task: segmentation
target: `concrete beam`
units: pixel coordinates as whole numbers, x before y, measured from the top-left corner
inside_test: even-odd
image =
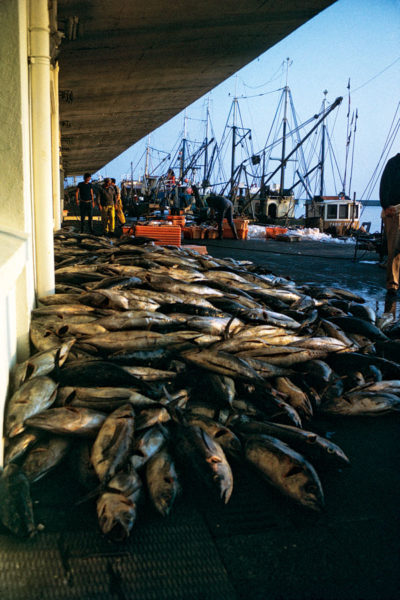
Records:
[[[94,2],[71,0],[58,0],[58,27],[65,35],[60,51],[60,106],[61,138],[64,170],[67,175],[82,174],[85,170],[97,171],[131,145],[177,114],[184,108],[289,34],[320,11],[332,4],[333,0],[287,0],[283,1],[239,0],[177,0],[169,4],[156,0],[143,2],[98,0]]]

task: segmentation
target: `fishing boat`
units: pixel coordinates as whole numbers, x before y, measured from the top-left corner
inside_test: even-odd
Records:
[[[302,185],[309,199],[314,200],[310,190],[309,176],[319,168],[323,177],[323,163],[321,159],[316,166],[306,169],[306,161],[304,157],[303,145],[310,137],[324,122],[328,115],[340,105],[342,98],[338,97],[328,109],[324,105],[319,114],[314,116],[305,123],[300,126],[295,119],[294,128],[288,132],[287,125],[287,108],[284,109],[283,126],[282,136],[277,140],[281,145],[281,155],[278,166],[270,173],[266,175],[266,165],[272,158],[271,153],[277,144],[276,140],[265,146],[261,152],[251,157],[253,164],[258,157],[258,163],[262,163],[261,182],[256,192],[247,194],[247,198],[240,209],[260,221],[270,223],[284,220],[288,223],[294,220],[296,201],[294,191],[297,186]],[[287,140],[293,137],[294,131],[299,131],[313,120],[314,124],[301,139],[297,141],[292,149],[287,154]],[[285,187],[285,171],[289,162],[294,162],[296,165],[293,170],[298,179],[292,183],[290,188]],[[293,104],[288,86],[286,85],[282,94],[281,101],[286,108],[289,98],[291,107]],[[270,186],[269,184],[278,173],[280,174],[280,183]],[[328,212],[333,215],[333,209]],[[315,216],[320,216],[319,210]],[[293,109],[294,120],[296,115]]]
[[[331,153],[334,158],[333,163],[337,164],[330,138],[327,131],[327,123],[325,119],[321,125],[321,139],[319,157],[319,162],[313,170],[320,175],[317,184],[319,188],[318,195],[311,196],[308,186],[304,186],[309,197],[305,204],[305,213],[306,225],[313,227],[318,227],[321,231],[341,236],[350,234],[359,229],[362,206],[361,202],[357,201],[354,193],[353,199],[344,191],[332,196],[325,195],[325,165],[327,152]],[[340,178],[342,190],[346,190],[347,167],[351,143],[353,141],[353,153],[358,114],[357,111],[353,114],[350,123],[350,110],[348,110],[347,119],[348,119],[344,176]],[[325,90],[321,109],[325,112],[327,90]]]

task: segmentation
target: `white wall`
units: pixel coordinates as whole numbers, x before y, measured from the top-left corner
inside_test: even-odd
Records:
[[[29,341],[30,313],[35,304],[35,295],[38,288],[50,293],[54,285],[54,256],[52,239],[53,225],[53,207],[56,200],[53,189],[59,190],[59,179],[52,174],[59,171],[59,158],[56,129],[58,119],[57,68],[51,73],[46,39],[49,35],[48,0],[0,0],[0,120],[0,159],[2,178],[0,189],[0,433],[3,427],[3,416],[7,395],[9,370],[14,364],[25,359],[30,354]],[[41,71],[40,77],[32,87],[33,76],[32,71],[35,61]],[[36,47],[42,55],[30,60],[29,50]],[[47,127],[46,144],[40,140],[42,127]],[[39,139],[40,156],[35,151],[35,130]],[[50,102],[50,82],[52,78],[53,102]],[[32,41],[32,36],[42,36],[38,46],[38,37]],[[43,69],[48,69],[48,75],[43,76]],[[43,228],[46,223],[45,232],[38,237]],[[53,140],[50,133],[53,122]]]

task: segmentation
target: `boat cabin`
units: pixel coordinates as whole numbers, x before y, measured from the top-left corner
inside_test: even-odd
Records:
[[[359,221],[361,209],[361,203],[351,199],[343,194],[336,196],[319,196],[307,201],[305,207],[307,220],[314,220],[323,231],[332,231],[334,227],[337,234],[341,235],[350,228],[354,229],[358,229],[360,224]]]

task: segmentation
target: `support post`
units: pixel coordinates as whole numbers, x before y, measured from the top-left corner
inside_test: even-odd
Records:
[[[54,272],[53,215],[52,159],[50,80],[50,36],[48,0],[36,0],[30,3],[29,36],[30,47],[29,56],[29,64],[31,107],[32,168],[34,214],[36,290],[38,296],[46,295],[54,292],[55,285]]]

